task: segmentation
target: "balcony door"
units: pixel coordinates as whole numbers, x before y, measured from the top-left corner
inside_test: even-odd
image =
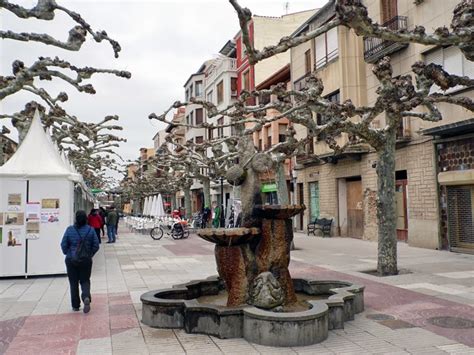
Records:
[[[381,24],[384,24],[398,15],[397,8],[397,0],[381,0],[380,5],[381,3]]]

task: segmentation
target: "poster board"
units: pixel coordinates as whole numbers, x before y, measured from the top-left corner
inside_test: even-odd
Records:
[[[1,231],[0,244],[0,276],[21,276],[25,274],[26,243],[24,238],[25,224],[19,224],[22,220],[24,223],[24,210],[26,203],[26,181],[19,179],[7,179],[9,180],[0,179],[0,206],[1,222],[0,227]],[[14,206],[15,211],[7,211]],[[19,203],[16,196],[21,195]],[[12,201],[11,194],[16,195]]]

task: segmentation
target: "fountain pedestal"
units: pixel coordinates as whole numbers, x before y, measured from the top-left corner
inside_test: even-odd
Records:
[[[291,243],[293,239],[293,229],[291,217],[298,214],[304,210],[305,206],[295,205],[282,206],[280,205],[257,205],[254,209],[254,215],[262,219],[262,234],[261,239],[256,249],[256,263],[259,274],[269,271],[276,278],[283,290],[284,294],[283,304],[287,306],[296,304],[297,300],[291,277],[288,268],[290,261],[290,253]]]
[[[225,229],[204,229],[199,231],[199,236],[207,241],[215,243],[215,255],[218,273],[225,283],[228,293],[227,306],[230,307],[246,304],[248,300],[249,289],[254,277],[254,273],[249,265],[253,264],[255,258],[250,245],[256,243],[260,238],[260,229],[256,228],[239,228]]]

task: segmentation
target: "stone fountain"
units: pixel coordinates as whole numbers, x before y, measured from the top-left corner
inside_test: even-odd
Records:
[[[242,194],[243,227],[227,229],[204,229],[198,231],[199,237],[214,244],[218,276],[174,286],[169,289],[151,291],[142,295],[142,322],[149,326],[163,328],[184,328],[187,333],[202,333],[224,338],[234,338],[243,337],[252,343],[273,346],[302,346],[321,342],[327,338],[329,329],[343,329],[345,321],[354,320],[354,315],[364,310],[364,287],[344,281],[330,280],[311,280],[299,278],[291,278],[289,270],[291,243],[293,239],[292,218],[306,208],[302,205],[262,205],[259,195],[260,183],[255,173],[258,169],[238,170],[238,174],[226,177],[230,181],[238,182],[247,192]]]

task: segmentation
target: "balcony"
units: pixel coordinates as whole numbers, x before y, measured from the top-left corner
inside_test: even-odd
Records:
[[[366,62],[370,63],[374,63],[385,56],[389,55],[407,47],[409,43],[404,43],[394,42],[377,38],[368,37],[364,39],[364,58]],[[407,17],[403,16],[396,16],[382,25],[383,26],[395,31],[403,30],[407,29]]]
[[[221,74],[222,72],[227,71],[232,71],[237,69],[236,60],[237,59],[231,58],[217,58],[207,75],[206,79],[208,83],[209,83]]]

